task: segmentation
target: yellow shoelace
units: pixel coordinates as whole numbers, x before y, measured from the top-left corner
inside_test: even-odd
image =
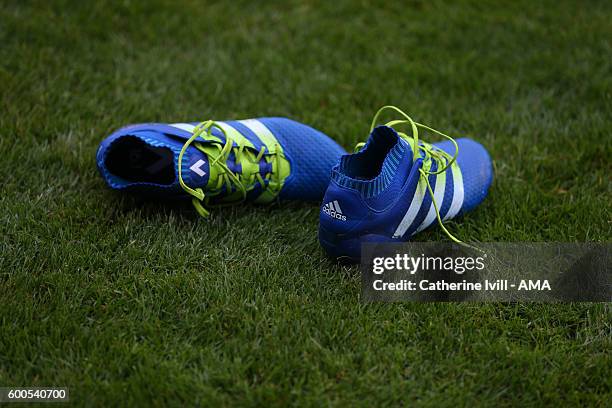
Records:
[[[457,243],[464,244],[463,242],[452,235],[444,225],[440,215],[438,204],[435,199],[434,194],[428,179],[430,175],[438,175],[448,170],[455,162],[459,153],[459,149],[455,140],[451,137],[443,133],[428,126],[416,122],[408,115],[400,109],[391,105],[386,105],[379,109],[374,116],[370,128],[370,134],[379,122],[379,117],[384,111],[390,110],[398,113],[405,119],[393,120],[384,124],[385,126],[392,127],[399,125],[410,125],[411,132],[410,136],[403,132],[395,130],[400,137],[411,144],[413,153],[413,162],[416,162],[419,158],[423,159],[424,165],[419,169],[420,179],[425,182],[433,203],[437,219],[440,226],[447,236],[453,241]],[[444,151],[428,143],[419,140],[419,128],[425,129],[444,137],[452,142],[455,148],[455,154],[452,156]],[[435,161],[438,163],[438,170],[432,171],[425,169],[425,163]],[[359,150],[366,144],[362,142],[356,145],[355,151]]]
[[[203,205],[211,206],[209,199],[219,194],[214,192],[224,187],[231,200],[226,203],[216,203],[214,206],[231,205],[245,200],[248,192],[254,188],[258,182],[264,190],[271,188],[270,184],[266,185],[264,179],[258,171],[259,163],[265,153],[264,145],[257,153],[244,146],[234,146],[233,140],[227,135],[224,129],[213,120],[208,120],[201,123],[195,127],[192,135],[183,146],[180,152],[178,165],[179,181],[182,188],[193,197],[192,202],[198,213],[205,218],[211,213]],[[205,194],[202,188],[191,188],[184,182],[182,174],[182,158],[187,149],[198,137],[208,142],[218,142],[210,144],[217,147],[218,152],[216,156],[205,150],[201,144],[197,143],[194,146],[207,155],[209,159],[210,176],[215,175],[214,179],[209,180],[208,184],[214,193]],[[257,165],[257,169],[249,173],[243,170],[239,173],[233,171],[228,167],[227,162],[232,151],[235,155],[236,165],[248,161]],[[217,138],[212,135],[213,128],[219,129],[225,137],[225,142],[222,147]],[[279,168],[279,156],[275,153],[271,153],[276,161],[276,168]],[[270,178],[279,177],[272,171]],[[278,183],[274,185],[280,185],[280,178]]]

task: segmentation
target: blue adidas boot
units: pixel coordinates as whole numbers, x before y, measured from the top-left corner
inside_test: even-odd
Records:
[[[485,148],[475,141],[465,138],[455,140],[433,129],[415,122],[398,108],[386,105],[375,115],[369,139],[357,153],[342,156],[339,162],[332,170],[331,182],[325,194],[320,213],[319,241],[326,251],[333,259],[359,262],[362,242],[406,242],[415,234],[438,222],[450,238],[459,243],[443,225],[443,221],[456,217],[473,209],[483,201],[486,196],[493,177],[492,162]],[[449,140],[432,145],[419,140],[419,129],[425,129],[445,137]],[[374,128],[383,110],[393,110],[400,113],[404,118]],[[398,125],[407,125],[411,130],[411,136],[393,129]]]
[[[155,123],[131,125],[118,130],[103,141],[97,152],[97,163],[101,174],[108,185],[114,189],[163,197],[191,197],[198,212],[204,216],[208,215],[208,206],[233,204],[244,201],[268,203],[278,199],[320,201],[329,183],[331,168],[346,151],[326,135],[306,125],[284,118],[260,118],[235,121],[207,121],[199,124],[193,123],[159,124]]]

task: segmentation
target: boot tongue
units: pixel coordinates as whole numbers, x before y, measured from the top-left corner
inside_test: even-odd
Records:
[[[146,162],[141,156],[134,154],[134,157],[130,159],[134,166],[141,166],[147,172],[154,174],[161,168],[168,165],[168,161],[173,162],[174,174],[173,189],[182,190],[180,186],[178,167],[180,152],[184,144],[183,140],[178,140],[167,135],[160,135],[159,133],[151,134],[151,132],[144,131],[140,132],[135,132],[132,134],[148,144]],[[186,149],[182,157],[181,170],[183,180],[188,187],[195,188],[205,188],[208,183],[210,175],[209,160],[207,155],[199,150],[193,144]]]

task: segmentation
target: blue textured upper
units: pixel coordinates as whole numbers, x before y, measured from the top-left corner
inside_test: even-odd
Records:
[[[321,210],[319,239],[322,245],[334,257],[346,256],[352,259],[358,259],[362,242],[394,242],[407,240],[417,232],[437,223],[431,196],[419,171],[424,165],[423,151],[419,151],[417,160],[413,160],[411,144],[400,138],[392,127],[380,126],[373,131],[363,149],[354,154],[342,156],[339,162],[332,170],[332,179],[324,197]],[[450,168],[443,172],[443,176],[429,175],[428,179],[435,196],[441,218],[452,218],[471,210],[483,201],[487,194],[493,175],[491,160],[485,148],[473,140],[462,138],[457,140],[459,151],[455,172]],[[455,152],[453,143],[444,141],[433,145],[453,156]],[[438,162],[430,160],[430,173],[438,170]]]
[[[193,127],[198,123],[165,124],[157,123],[146,123],[128,126],[118,130],[102,141],[97,152],[97,164],[101,174],[111,188],[164,196],[173,195],[181,196],[185,195],[178,182],[178,156],[183,145],[192,134]],[[256,119],[271,132],[282,148],[291,170],[278,197],[282,199],[292,199],[316,201],[321,199],[329,182],[331,169],[345,150],[325,134],[308,126],[286,118],[260,118]],[[108,162],[116,156],[108,153],[125,145],[126,138],[137,139],[149,146],[163,147],[169,149],[173,154],[175,176],[173,181],[167,184],[128,180],[112,172],[113,164]],[[182,158],[183,180],[190,187],[205,187],[208,181],[207,176],[208,157],[191,144]],[[240,121],[223,121],[226,125],[230,126],[251,142],[257,150],[266,145],[253,130]],[[240,164],[236,164],[232,152],[227,164],[232,171],[241,172]],[[271,165],[262,159],[260,165],[262,177],[271,170]],[[214,127],[211,133],[225,143],[224,134]],[[262,190],[258,187],[246,197],[253,200]],[[207,175],[200,176],[189,170],[194,165]],[[200,143],[206,143],[200,139],[196,139]]]
[[[258,119],[267,126],[274,134],[283,147],[292,167],[291,174],[286,181],[283,189],[280,194],[281,198],[315,201],[320,201],[329,183],[331,169],[337,162],[341,155],[346,154],[345,150],[332,139],[321,132],[308,126],[286,118],[263,118]]]

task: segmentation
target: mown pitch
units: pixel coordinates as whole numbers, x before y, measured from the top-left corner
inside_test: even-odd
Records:
[[[150,121],[171,122],[284,115],[321,129],[348,148],[365,139],[371,116],[382,104],[397,104],[419,120],[451,135],[472,137],[487,146],[495,162],[495,179],[489,197],[477,211],[447,225],[453,234],[470,241],[609,241],[611,236],[611,30],[612,9],[607,2],[515,2],[503,5],[477,1],[454,2],[316,1],[276,3],[242,2],[27,2],[10,0],[0,5],[0,386],[69,386],[72,403],[79,405],[167,404],[238,405],[338,405],[421,404],[426,406],[505,405],[604,405],[610,398],[611,313],[604,304],[361,304],[358,270],[335,265],[325,258],[316,239],[318,204],[294,203],[265,207],[243,206],[215,211],[211,220],[200,219],[189,205],[166,204],[124,197],[107,190],[95,168],[95,149],[102,138],[124,124]],[[422,233],[420,240],[446,240],[438,228]]]

